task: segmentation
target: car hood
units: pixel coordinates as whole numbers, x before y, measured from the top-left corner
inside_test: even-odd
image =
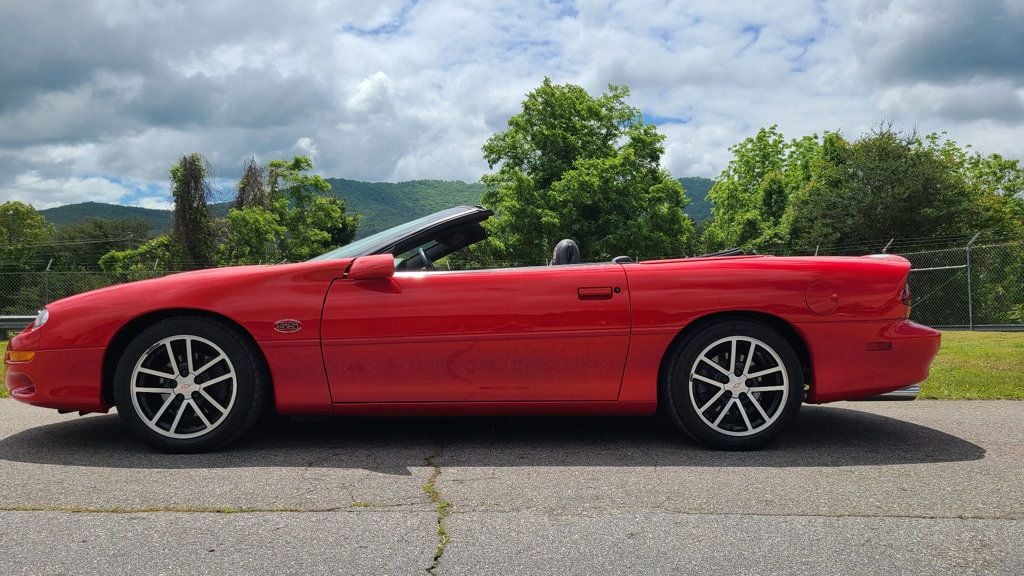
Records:
[[[103,346],[121,326],[133,319],[149,313],[167,310],[194,310],[224,316],[240,324],[264,311],[270,310],[287,318],[298,313],[297,309],[319,311],[328,287],[334,279],[342,277],[352,259],[276,265],[228,267],[173,274],[163,277],[126,283],[87,292],[56,301],[48,305],[50,320],[40,330],[43,334],[43,345],[54,348],[65,347]]]

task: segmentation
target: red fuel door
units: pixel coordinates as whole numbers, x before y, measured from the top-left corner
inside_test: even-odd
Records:
[[[805,294],[805,299],[807,307],[816,314],[823,315],[830,315],[835,311],[839,302],[838,288],[828,283],[819,281],[811,284],[808,288]]]

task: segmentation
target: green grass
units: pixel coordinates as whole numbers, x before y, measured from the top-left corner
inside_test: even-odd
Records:
[[[934,399],[1024,399],[1024,332],[982,332],[948,331],[943,333],[942,346],[932,367],[930,377],[922,386],[921,398]],[[4,368],[0,363],[0,397],[8,397],[6,386],[2,385]],[[6,350],[7,342],[0,343],[0,358]]]
[[[0,362],[0,398],[8,397],[9,393],[6,386],[3,382],[4,381],[5,367],[1,359]],[[0,344],[0,359],[3,357],[7,347],[7,342],[3,340]]]
[[[921,398],[946,399],[1024,399],[1024,332],[981,332],[947,331],[942,333],[942,344],[927,381],[922,384]]]

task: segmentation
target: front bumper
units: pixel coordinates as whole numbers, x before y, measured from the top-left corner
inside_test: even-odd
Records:
[[[45,350],[36,351],[34,358],[26,362],[16,362],[4,359],[6,371],[4,382],[12,398],[28,404],[68,411],[105,412],[110,408],[102,399],[102,378],[103,348],[79,348],[75,349]],[[18,350],[16,338],[11,341],[10,350]]]

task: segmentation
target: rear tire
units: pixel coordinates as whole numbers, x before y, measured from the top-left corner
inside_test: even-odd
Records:
[[[795,416],[803,400],[803,373],[798,356],[788,341],[767,325],[748,320],[727,320],[711,324],[689,335],[670,350],[666,369],[662,373],[660,396],[664,414],[677,428],[700,442],[719,449],[742,450],[760,447],[777,436]]]
[[[252,344],[234,328],[220,321],[198,316],[183,316],[160,321],[142,332],[127,346],[118,364],[114,379],[114,400],[121,419],[131,431],[149,445],[161,451],[177,453],[195,453],[218,449],[238,439],[252,429],[264,413],[267,405],[269,381],[264,364]]]

